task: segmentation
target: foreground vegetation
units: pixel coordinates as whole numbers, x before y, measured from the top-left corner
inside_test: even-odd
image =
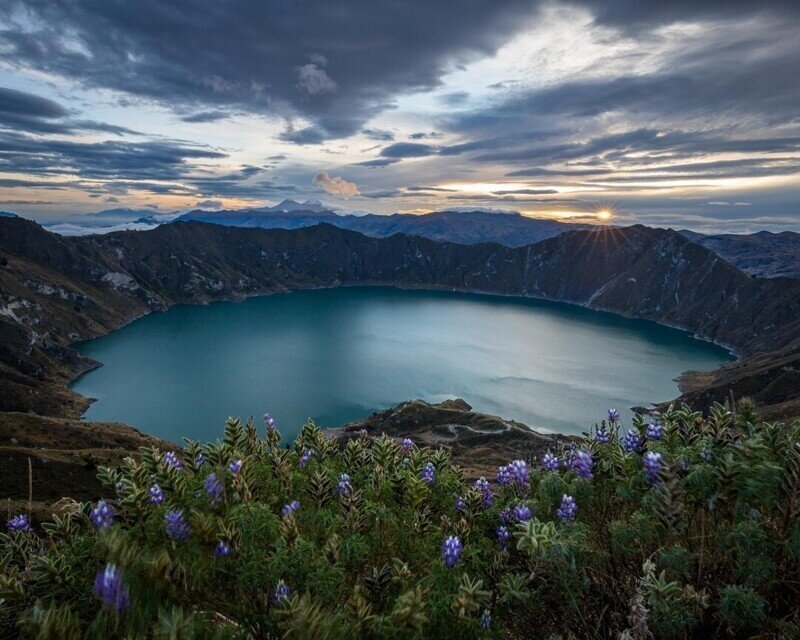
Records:
[[[290,448],[282,448],[274,421],[266,414],[266,439],[260,438],[254,424],[229,420],[221,443],[203,445],[191,442],[180,452],[143,451],[141,458],[101,472],[100,479],[117,497],[80,507],[35,531],[24,514],[11,519],[0,541],[0,635],[48,638],[384,638],[598,637],[655,638],[782,636],[798,637],[800,590],[800,422],[790,426],[762,423],[745,402],[734,412],[717,405],[706,418],[686,407],[637,418],[629,429],[621,427],[616,411],[579,442],[566,443],[539,459],[519,459],[498,470],[497,478],[467,480],[445,452],[363,433],[342,447],[309,422]]]

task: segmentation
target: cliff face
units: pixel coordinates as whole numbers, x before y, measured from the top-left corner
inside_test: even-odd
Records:
[[[705,248],[672,231],[639,226],[568,232],[534,245],[514,248],[493,244],[459,245],[399,234],[386,238],[375,238],[324,224],[296,230],[235,228],[192,222],[166,225],[150,231],[66,238],[49,233],[34,223],[21,219],[0,219],[0,340],[0,364],[3,368],[1,410],[28,410],[53,414],[74,414],[81,401],[62,388],[66,379],[89,364],[66,348],[69,342],[102,334],[150,311],[163,309],[177,303],[199,303],[299,288],[371,284],[486,292],[561,300],[682,327],[708,339],[733,346],[745,356],[777,351],[794,363],[800,351],[800,280],[751,278]],[[722,400],[724,382],[713,397]]]

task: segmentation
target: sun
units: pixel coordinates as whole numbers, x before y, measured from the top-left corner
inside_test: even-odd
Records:
[[[607,210],[601,210],[596,213],[597,218],[601,220],[610,220],[612,216],[612,215],[611,211]]]

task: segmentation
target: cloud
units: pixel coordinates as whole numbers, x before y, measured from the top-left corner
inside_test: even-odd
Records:
[[[438,152],[437,148],[431,145],[420,143],[399,142],[385,147],[381,150],[379,155],[388,158],[408,158],[421,157],[433,155]]]
[[[347,181],[341,177],[331,177],[325,172],[319,172],[311,182],[315,185],[320,188],[328,194],[347,198],[360,195],[357,185]]]
[[[337,83],[329,76],[325,70],[313,63],[310,63],[296,68],[298,78],[297,83],[297,87],[308,94],[314,96],[334,92],[338,87]]]
[[[219,200],[214,200],[208,199],[196,202],[194,206],[204,209],[210,209],[215,210],[224,208],[223,202]]]
[[[394,134],[390,131],[380,129],[372,128],[366,128],[361,131],[362,135],[372,140],[381,141],[394,141]]]
[[[188,123],[203,123],[212,122],[227,118],[231,115],[228,112],[220,110],[212,110],[208,111],[203,111],[184,116],[181,117],[181,120]]]
[[[362,0],[336,4],[321,0],[300,3],[269,0],[255,3],[243,0],[221,3],[215,0],[194,0],[189,11],[182,0],[141,0],[135,3],[64,3],[9,0],[0,4],[0,59],[7,67],[27,69],[77,81],[81,85],[118,91],[134,99],[154,100],[178,112],[198,108],[203,111],[234,109],[259,115],[296,116],[307,121],[327,139],[351,136],[373,117],[393,105],[393,95],[436,88],[455,62],[492,54],[514,34],[523,29],[534,14],[529,0],[502,0],[490,3],[475,3],[465,12],[457,0],[421,3],[401,2],[389,5]]]

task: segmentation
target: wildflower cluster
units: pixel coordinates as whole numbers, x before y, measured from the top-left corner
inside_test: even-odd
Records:
[[[230,419],[220,442],[163,453],[151,449],[113,469],[100,469],[105,496],[42,524],[25,514],[10,514],[0,538],[0,637],[81,638],[153,637],[210,638],[512,638],[521,637],[604,638],[795,637],[800,597],[800,425],[770,424],[716,405],[706,416],[681,406],[624,424],[617,411],[584,439],[565,439],[545,450],[519,451],[490,478],[453,465],[448,452],[373,433],[340,444],[309,423],[291,447],[284,447],[268,413],[264,440],[252,424]]]

